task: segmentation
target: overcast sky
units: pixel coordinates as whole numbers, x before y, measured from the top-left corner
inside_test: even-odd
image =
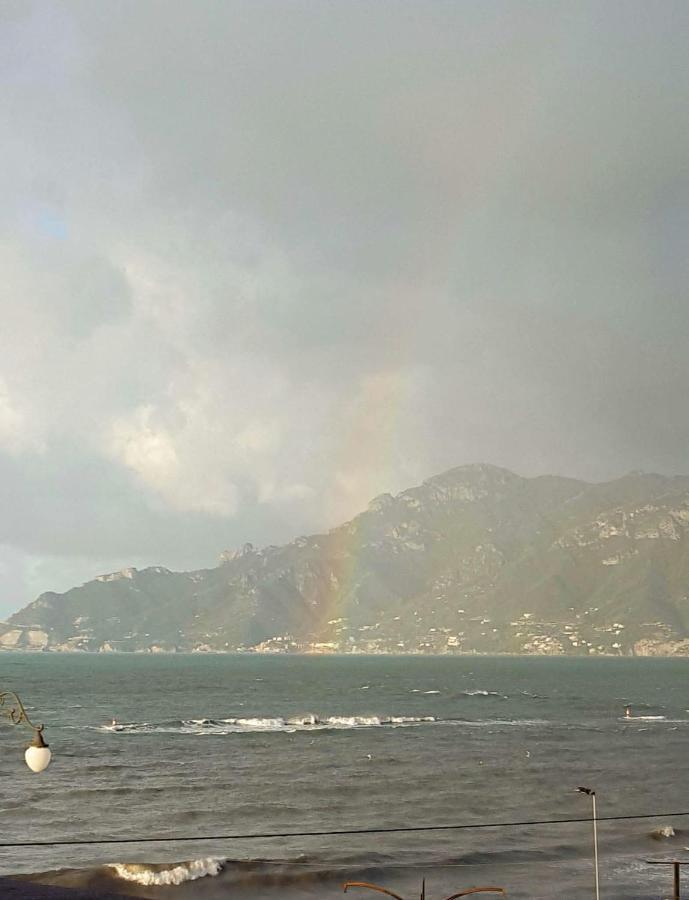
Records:
[[[555,473],[602,480],[636,469],[689,474],[689,121],[689,3],[683,2],[516,2],[417,0],[241,0],[112,0],[56,3],[4,0],[0,6],[0,616],[49,589],[60,590],[125,565],[212,566],[224,547],[280,542],[340,523],[381,492],[400,490],[451,466],[484,460],[526,474]]]

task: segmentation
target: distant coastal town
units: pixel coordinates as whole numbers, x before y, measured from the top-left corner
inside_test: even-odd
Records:
[[[593,624],[588,615],[598,613],[597,607],[578,616],[570,623],[537,620],[532,613],[526,612],[508,624],[508,633],[486,616],[468,617],[465,631],[432,625],[418,641],[391,638],[382,622],[352,628],[344,616],[327,622],[333,638],[306,640],[288,632],[251,644],[219,647],[218,640],[207,641],[171,643],[151,640],[151,635],[132,633],[119,640],[96,642],[82,616],[79,632],[67,641],[52,644],[46,630],[22,626],[9,627],[0,637],[0,650],[112,653],[116,652],[169,653],[187,652],[198,653],[317,654],[417,655],[501,654],[555,656],[567,655],[588,656],[647,656],[680,655],[671,639],[672,629],[662,621],[641,623],[641,628],[647,628],[656,637],[638,640],[631,645],[624,639],[625,625],[619,621],[604,625]],[[665,643],[657,637],[663,634],[668,637]],[[504,651],[506,640],[513,649]],[[478,648],[476,638],[483,639]],[[493,640],[497,646],[491,649],[490,644]]]

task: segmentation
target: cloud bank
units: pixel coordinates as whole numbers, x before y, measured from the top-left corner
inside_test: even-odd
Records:
[[[343,521],[380,491],[400,489],[449,466],[484,460],[528,474],[554,472],[597,480],[635,469],[687,473],[689,361],[687,128],[689,9],[682,3],[360,2],[208,2],[9,2],[0,9],[1,146],[0,187],[0,497],[0,613],[13,610],[44,589],[61,589],[123,564],[211,565],[226,545],[278,542]]]

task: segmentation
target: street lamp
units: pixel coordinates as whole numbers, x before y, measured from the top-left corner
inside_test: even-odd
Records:
[[[25,761],[30,770],[36,773],[44,771],[50,763],[52,753],[43,738],[44,725],[36,725],[30,720],[22,702],[14,691],[0,692],[0,716],[9,720],[14,726],[24,723],[34,731],[34,737],[25,753]]]
[[[595,879],[595,894],[596,900],[599,900],[600,895],[599,888],[598,842],[597,833],[596,794],[594,789],[579,786],[576,791],[590,796],[592,801],[593,840],[594,844],[594,857]]]

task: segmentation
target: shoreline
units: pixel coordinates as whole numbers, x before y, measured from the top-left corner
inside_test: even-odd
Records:
[[[114,650],[110,651],[94,650],[42,648],[15,648],[0,646],[0,654],[38,656],[52,655],[61,656],[117,657],[124,656],[151,657],[237,657],[282,659],[287,658],[317,659],[328,658],[363,658],[370,659],[379,658],[394,659],[398,658],[455,659],[491,658],[528,659],[594,660],[666,660],[689,659],[689,654],[642,654],[598,653],[594,654],[572,653],[536,653],[482,652],[476,651],[431,653],[433,652],[375,652],[326,652],[231,650],[172,650],[168,651],[134,650]]]

